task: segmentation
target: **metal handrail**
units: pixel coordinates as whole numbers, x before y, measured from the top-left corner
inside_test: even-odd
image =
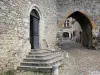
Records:
[[[31,49],[34,50],[46,50],[53,53],[59,52],[63,52],[64,51],[57,49],[59,50],[54,50],[54,51],[51,49],[47,48],[45,49]],[[28,40],[30,39],[29,38],[25,39],[25,40],[20,47],[15,51],[18,51],[14,53],[14,55],[19,53],[21,50],[20,50],[24,45],[27,41]]]
[[[28,40],[30,39],[28,38],[26,39],[25,40],[22,44],[18,50],[20,50],[24,45],[27,41]]]
[[[25,44],[27,41],[28,40],[30,39],[29,38],[25,39],[25,40],[20,47],[16,50],[15,51],[13,54],[14,55],[18,54],[17,55],[20,53],[21,49]]]

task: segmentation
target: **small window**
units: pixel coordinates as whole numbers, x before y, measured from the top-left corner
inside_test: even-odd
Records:
[[[68,32],[64,32],[63,35],[64,38],[69,37],[69,33]]]
[[[73,36],[76,36],[75,31],[73,31]]]
[[[69,27],[69,23],[67,23],[67,27]]]
[[[64,27],[66,27],[66,21],[64,24]]]
[[[66,21],[69,22],[69,20]]]

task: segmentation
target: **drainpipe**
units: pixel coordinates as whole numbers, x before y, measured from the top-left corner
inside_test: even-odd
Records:
[[[59,71],[58,66],[54,66],[52,69],[52,75],[59,75]]]

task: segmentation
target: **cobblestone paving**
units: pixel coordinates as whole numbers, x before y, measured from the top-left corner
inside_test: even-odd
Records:
[[[76,43],[73,41],[67,41],[63,42],[62,50],[66,51],[65,52],[64,67],[61,68],[63,69],[60,73],[60,75],[100,75],[100,51],[98,50],[89,50],[84,47],[80,44]]]

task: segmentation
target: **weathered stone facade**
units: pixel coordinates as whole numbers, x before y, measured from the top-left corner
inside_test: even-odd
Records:
[[[39,38],[39,42],[40,48],[46,48],[48,45],[48,48],[54,48],[56,41],[56,34],[58,29],[57,26],[60,22],[64,21],[70,12],[79,11],[85,12],[90,18],[94,20],[98,27],[100,23],[99,19],[100,20],[100,1],[98,0],[0,0],[0,68],[1,66],[0,71],[3,67],[3,70],[5,67],[16,68],[16,67],[20,62],[25,56],[30,50],[31,49],[30,44],[30,39],[29,35],[30,31],[30,13],[32,9],[36,9],[38,12],[40,16],[39,33],[40,37]]]
[[[99,14],[100,10],[99,7],[100,9],[100,1],[98,0],[57,0],[57,5],[58,19],[58,25],[61,21],[66,20],[64,19],[68,17],[66,16],[68,16],[72,13],[76,11],[79,11],[84,13],[89,17],[95,22],[98,27],[100,23],[99,19],[100,21],[100,12]]]
[[[39,32],[40,37],[39,35],[40,48],[46,48],[45,45],[47,43],[49,48],[53,48],[55,44],[56,39],[57,25],[56,5],[56,1],[54,0],[0,0],[0,58],[3,60],[0,60],[0,67],[6,67],[5,65],[7,64],[7,67],[13,68],[16,68],[15,64],[16,65],[18,65],[22,59],[23,58],[24,58],[27,53],[28,52],[29,52],[31,48],[30,45],[30,41],[29,37],[30,29],[29,31],[30,25],[30,13],[32,9],[36,9],[38,12],[40,17]],[[44,42],[45,40],[46,42],[46,43]]]

